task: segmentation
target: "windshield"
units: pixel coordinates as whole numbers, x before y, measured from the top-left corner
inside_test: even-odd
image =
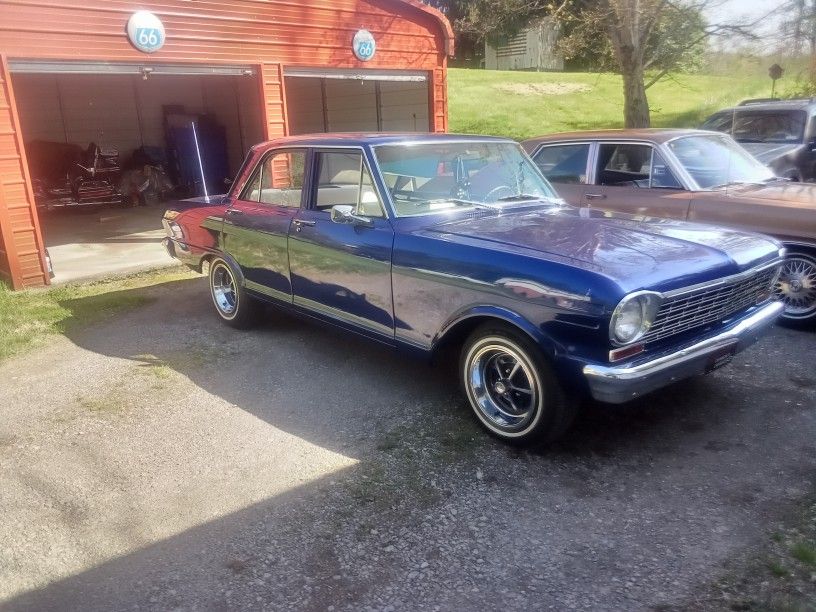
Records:
[[[771,111],[761,110],[740,110],[732,112],[716,114],[704,123],[703,128],[729,133],[737,142],[750,143],[802,143],[804,139],[807,114],[800,110]]]
[[[416,144],[383,145],[375,147],[375,155],[398,217],[422,215],[458,208],[476,208],[544,198],[558,197],[536,167],[514,142],[443,142],[428,144]]]
[[[702,189],[713,189],[735,183],[760,183],[775,178],[773,172],[754,158],[738,144],[725,135],[696,135],[676,139],[668,143],[669,148],[683,166]]]

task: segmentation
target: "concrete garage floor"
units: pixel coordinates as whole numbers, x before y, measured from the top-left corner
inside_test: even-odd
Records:
[[[109,208],[85,211],[80,209],[60,210],[40,214],[45,243],[52,260],[55,275],[51,282],[57,284],[103,277],[127,274],[143,270],[173,265],[174,261],[160,244],[164,234],[161,224],[161,218],[165,209],[162,204],[152,206],[131,208]]]
[[[731,610],[723,600],[702,606],[691,603],[724,573],[723,564],[746,557],[774,535],[785,515],[813,491],[816,468],[816,334],[778,329],[725,368],[621,407],[589,404],[572,432],[553,448],[531,451],[512,450],[477,429],[447,373],[330,329],[270,312],[266,324],[250,333],[231,330],[216,321],[202,277],[152,288],[150,304],[71,335],[0,366],[0,608],[7,610],[513,610]],[[764,565],[756,582],[776,580]]]

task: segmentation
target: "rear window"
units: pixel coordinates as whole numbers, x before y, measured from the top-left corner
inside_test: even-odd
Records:
[[[715,114],[706,121],[702,127],[706,129],[728,133],[737,141],[745,143],[798,143],[804,141],[807,118],[807,112],[800,110],[736,110],[732,112]]]

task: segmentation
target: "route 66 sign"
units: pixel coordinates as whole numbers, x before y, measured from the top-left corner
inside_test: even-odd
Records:
[[[164,45],[165,39],[165,31],[164,26],[160,19],[155,15],[147,11],[138,11],[131,16],[127,24],[127,31],[128,39],[135,48],[146,53],[152,53],[157,51]]]
[[[355,34],[353,41],[353,50],[354,54],[359,60],[364,61],[370,60],[374,57],[376,50],[376,42],[372,34],[368,30],[362,29]]]

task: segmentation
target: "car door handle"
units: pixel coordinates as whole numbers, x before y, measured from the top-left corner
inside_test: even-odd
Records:
[[[605,199],[607,196],[604,194],[597,194],[587,193],[586,195],[585,193],[585,198],[591,200]]]
[[[316,225],[316,221],[312,220],[294,219],[293,222],[296,231],[299,232],[302,230],[302,227],[307,226],[311,227]]]

